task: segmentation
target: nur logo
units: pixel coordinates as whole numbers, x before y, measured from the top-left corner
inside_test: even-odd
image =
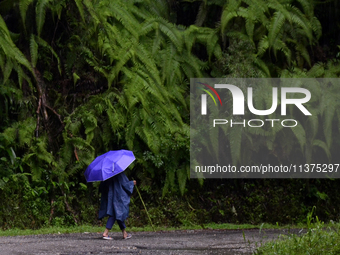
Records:
[[[245,115],[245,101],[247,101],[248,108],[250,112],[256,115],[262,116],[271,114],[276,111],[278,104],[278,87],[272,87],[272,105],[269,109],[265,110],[261,110],[255,109],[253,102],[253,88],[248,86],[247,91],[247,100],[245,100],[245,97],[241,89],[234,85],[228,84],[215,84],[214,88],[220,89],[227,89],[231,92],[233,100],[233,115]],[[311,99],[311,95],[310,91],[304,88],[292,87],[281,87],[281,115],[287,115],[287,105],[292,104],[296,106],[304,115],[312,115],[305,107],[303,104],[308,102]],[[207,115],[207,95],[209,94],[217,107],[217,103],[212,93],[208,90],[203,88],[199,88],[207,93],[203,94],[201,96],[201,115]],[[205,83],[197,82],[203,85],[212,91],[217,97],[222,107],[222,102],[220,96],[213,87]],[[287,97],[287,94],[300,94],[305,96],[302,98],[297,98],[293,99]]]
[[[208,94],[213,100],[216,106],[217,106],[217,103],[214,97],[209,90],[199,87],[199,88],[207,93],[207,94],[203,94],[201,96],[201,113],[202,115],[206,115],[207,113],[207,95]],[[219,101],[221,106],[222,106],[222,102],[220,97],[216,90],[212,87],[206,83],[196,82],[203,85],[212,91],[217,97]]]

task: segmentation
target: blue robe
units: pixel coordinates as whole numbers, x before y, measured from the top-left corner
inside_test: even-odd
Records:
[[[133,191],[134,185],[134,181],[129,181],[126,175],[123,172],[119,174],[108,179],[100,183],[99,191],[101,194],[101,201],[99,213],[97,218],[101,219],[107,216],[111,216],[115,218],[115,220],[119,220],[123,222],[128,217],[129,211],[130,197]]]

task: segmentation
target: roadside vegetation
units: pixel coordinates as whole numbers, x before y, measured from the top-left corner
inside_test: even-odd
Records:
[[[276,240],[265,243],[260,248],[256,250],[255,254],[259,255],[262,254],[270,255],[273,254],[279,255],[290,254],[294,255],[305,254],[315,255],[318,254],[326,254],[333,255],[340,253],[339,241],[340,241],[340,223],[331,222],[327,225],[320,221],[317,216],[313,217],[314,208],[311,213],[307,216],[307,232],[303,234],[296,234],[282,235]]]
[[[189,78],[238,77],[261,78],[270,77],[309,78],[340,77],[339,1],[285,0],[174,1],[102,0],[1,0],[0,7],[0,229],[8,231],[53,228],[76,228],[80,226],[100,226],[97,217],[99,202],[98,183],[86,183],[83,172],[95,157],[108,151],[122,148],[134,151],[137,160],[126,172],[129,178],[136,180],[153,225],[169,228],[184,228],[205,227],[211,224],[248,224],[259,227],[262,223],[285,225],[307,224],[306,216],[316,205],[316,215],[326,223],[339,220],[340,203],[338,179],[190,179],[189,169],[190,101]],[[319,90],[314,99],[322,103],[308,105],[312,110],[314,118],[307,120],[291,113],[302,125],[296,133],[281,129],[270,134],[248,130],[226,137],[226,154],[236,165],[245,162],[257,164],[258,155],[270,155],[273,164],[287,163],[291,157],[297,157],[304,163],[323,162],[338,163],[340,144],[340,87],[330,86]],[[149,224],[149,218],[136,192],[131,199],[129,225],[140,229]],[[268,98],[263,97],[258,104],[268,105]]]
[[[292,254],[292,255],[307,254],[313,255],[322,254],[332,255],[339,254],[340,250],[339,244],[340,238],[339,234],[340,228],[340,224],[338,223],[331,224],[327,227],[323,224],[319,222],[310,227],[304,235],[298,235],[294,234],[282,236],[279,239],[271,241],[262,245],[262,246],[254,253],[258,255],[263,254],[269,255],[273,254],[277,255]]]

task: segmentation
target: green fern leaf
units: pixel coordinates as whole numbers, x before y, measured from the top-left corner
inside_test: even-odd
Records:
[[[275,57],[277,56],[277,51],[279,50],[283,52],[286,58],[288,63],[291,63],[291,59],[292,55],[291,51],[287,45],[286,43],[279,39],[277,39],[274,44],[273,47],[273,49]]]
[[[262,70],[264,77],[269,77],[267,78],[271,77],[270,71],[266,63],[262,60],[260,58],[254,57],[254,64],[256,65]]]
[[[173,190],[175,185],[175,171],[173,170],[169,170],[166,175],[165,184],[162,191],[163,197],[165,196],[165,195],[170,189]]]
[[[303,12],[306,16],[311,17],[313,16],[313,9],[311,4],[309,0],[297,0],[300,4],[302,6]]]
[[[40,37],[41,32],[45,21],[46,9],[48,5],[52,0],[38,0],[38,1],[36,5],[36,21],[38,36]]]
[[[50,50],[53,55],[57,60],[58,64],[58,69],[60,74],[61,72],[61,62],[59,57],[52,47],[44,40],[42,38],[35,36],[34,37],[35,42],[36,42],[40,45],[44,47],[45,47]]]
[[[301,54],[301,55],[307,62],[309,66],[311,66],[311,62],[309,53],[305,46],[303,44],[299,44],[299,42],[296,46],[296,48],[297,52]]]
[[[241,149],[242,137],[243,129],[239,127],[235,127],[231,129],[230,130],[229,136],[230,146],[230,150],[231,154],[232,164],[236,166],[239,163],[241,155]]]
[[[318,78],[323,76],[325,71],[324,66],[324,64],[322,63],[317,63],[312,66],[312,67],[308,72],[308,76],[311,77]]]
[[[260,56],[265,53],[270,46],[269,41],[267,36],[263,36],[263,37],[260,41],[258,45],[258,50],[257,54]]]
[[[308,21],[297,7],[293,6],[291,6],[290,11],[291,9],[291,14],[292,22],[300,27],[304,32],[304,33],[311,43],[313,38],[311,26],[310,22]]]
[[[317,139],[313,141],[313,146],[316,146],[322,148],[320,149],[324,149],[323,150],[327,156],[329,161],[331,160],[331,153],[329,149],[329,148],[325,142]]]
[[[234,18],[238,16],[237,11],[240,5],[241,5],[241,1],[239,0],[233,0],[229,2],[228,3],[223,10],[221,17],[221,33],[224,34],[227,27],[230,21]]]
[[[204,22],[206,18],[207,14],[207,7],[205,2],[201,2],[201,4],[200,4],[198,12],[196,16],[195,25],[201,27]]]
[[[16,46],[13,42],[7,27],[2,17],[0,15],[0,49],[2,49],[5,54],[6,54],[7,58],[11,58],[16,60],[19,64],[24,65],[28,70],[32,71],[31,65],[24,55]]]
[[[187,169],[183,167],[184,168],[178,168],[176,172],[177,174],[177,178],[179,186],[179,188],[181,195],[183,195],[185,191],[186,182],[187,180]]]
[[[83,6],[82,5],[82,1],[80,0],[74,0],[78,9],[78,10],[83,22],[85,22],[85,18]]]
[[[328,148],[330,148],[333,139],[332,132],[333,120],[335,113],[336,109],[338,106],[336,102],[337,102],[337,97],[332,95],[326,95],[328,94],[324,95],[322,99],[325,103],[325,108],[323,112],[324,121],[323,122],[323,126],[324,134]]]
[[[304,148],[306,144],[306,134],[304,129],[300,122],[299,124],[298,122],[297,126],[291,128],[291,130],[295,136],[300,146],[301,151],[304,151]]]
[[[7,84],[6,83],[8,80],[12,72],[14,65],[13,67],[13,62],[11,61],[7,61],[7,63],[5,64],[3,76],[3,84]]]
[[[30,46],[31,62],[33,67],[35,68],[38,60],[38,45],[35,40],[34,36],[32,33],[30,40]]]
[[[280,33],[282,28],[285,21],[285,19],[284,15],[280,12],[275,12],[271,20],[271,23],[268,34],[268,39],[269,47],[273,47],[275,44],[278,38],[278,34]]]
[[[22,0],[20,1],[19,2],[19,7],[20,13],[22,20],[24,28],[26,29],[26,13],[29,6],[33,1],[34,0]]]
[[[321,37],[322,33],[322,27],[320,22],[316,17],[312,17],[311,22],[311,27],[313,31],[316,35],[316,40],[317,40]]]

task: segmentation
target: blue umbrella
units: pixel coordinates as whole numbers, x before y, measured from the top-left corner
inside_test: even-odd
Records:
[[[103,181],[112,177],[124,171],[135,159],[135,157],[132,151],[124,150],[117,150],[113,151],[110,151],[97,157],[87,168],[84,174],[87,181],[88,182]]]

